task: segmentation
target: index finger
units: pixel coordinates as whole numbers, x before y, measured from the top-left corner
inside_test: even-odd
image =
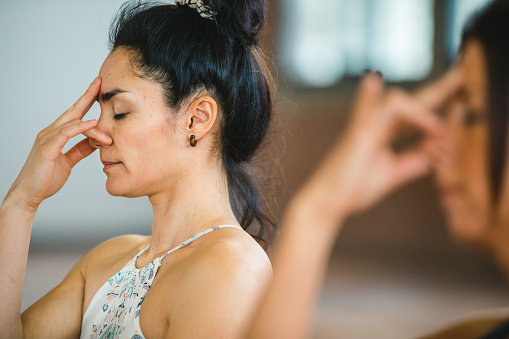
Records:
[[[408,125],[408,127],[417,127],[418,129],[431,134],[436,134],[441,132],[441,124],[440,120],[433,112],[433,111],[421,102],[413,97],[401,91],[393,91],[386,97],[386,103],[384,106],[383,111],[389,119],[386,120],[393,126],[404,124]],[[386,134],[390,135],[393,131],[388,128]]]
[[[57,119],[53,124],[56,128],[67,122],[74,119],[82,119],[84,116],[92,106],[96,100],[100,90],[101,78],[96,77],[92,83],[89,86],[84,94],[79,98],[75,104],[74,104]]]
[[[384,89],[384,83],[382,78],[378,75],[372,72],[367,72],[362,79],[353,104],[353,109],[354,115],[361,115],[368,114],[372,111],[373,107],[376,107],[379,103],[383,95]]]
[[[438,80],[430,85],[426,86],[418,91],[415,95],[415,98],[431,109],[438,109],[453,95],[459,90],[462,80],[461,73],[457,67],[454,67]]]

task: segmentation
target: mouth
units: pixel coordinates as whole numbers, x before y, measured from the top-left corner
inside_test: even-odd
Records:
[[[105,172],[109,169],[115,167],[117,165],[121,164],[121,162],[112,162],[102,161],[102,162],[104,166],[103,171]]]

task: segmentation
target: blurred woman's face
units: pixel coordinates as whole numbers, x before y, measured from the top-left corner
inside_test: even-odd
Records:
[[[483,243],[488,234],[489,227],[494,221],[495,212],[491,200],[488,167],[488,126],[487,122],[488,82],[485,58],[483,49],[479,42],[472,40],[465,45],[461,58],[459,66],[463,82],[460,90],[450,102],[446,109],[444,118],[447,132],[456,146],[457,153],[454,157],[442,160],[438,163],[436,179],[439,189],[442,206],[445,212],[450,229],[454,235],[465,240],[477,243]]]

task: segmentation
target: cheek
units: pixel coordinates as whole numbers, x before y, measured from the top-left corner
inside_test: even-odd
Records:
[[[493,211],[490,196],[490,188],[489,184],[486,131],[480,128],[469,133],[463,133],[460,140],[460,151],[457,165],[457,174],[460,180],[461,190],[457,201],[453,204],[449,210],[449,223],[455,234],[462,238],[475,242],[481,241],[489,228],[493,215]]]
[[[171,164],[178,160],[179,154],[177,144],[177,137],[167,125],[168,121],[154,121],[149,124],[139,125],[132,132],[126,140],[126,149],[130,157],[128,169],[131,173],[141,177],[140,180],[145,181],[149,181],[152,179],[156,179],[165,173],[169,174]]]
[[[466,193],[470,198],[475,200],[482,205],[486,204],[488,201],[489,193],[488,170],[488,159],[486,155],[486,148],[482,146],[483,142],[476,142],[475,137],[469,142],[465,142],[466,146],[463,152],[461,167],[464,174],[463,182],[464,184]]]

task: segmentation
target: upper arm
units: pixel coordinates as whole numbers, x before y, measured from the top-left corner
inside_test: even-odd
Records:
[[[192,267],[184,282],[180,284],[178,298],[173,305],[168,305],[170,312],[169,327],[165,338],[237,338],[245,331],[272,276],[272,271],[270,263],[263,250],[246,253],[233,244],[222,244],[207,250],[204,256]]]
[[[147,237],[132,235],[126,235],[111,239],[97,246],[82,257],[74,266],[60,284],[27,309],[21,316],[24,338],[76,338],[80,336],[83,314],[86,280],[89,280],[88,284],[94,285],[92,279],[102,282],[106,281],[110,274],[104,266],[105,258],[115,258],[119,255],[121,256],[125,248],[133,248]],[[103,271],[104,277],[90,279],[90,269]]]
[[[81,271],[82,266],[85,260],[86,255],[73,267],[61,283],[22,313],[21,318],[24,338],[68,338],[79,337],[81,328],[83,299],[85,284],[85,280]]]

